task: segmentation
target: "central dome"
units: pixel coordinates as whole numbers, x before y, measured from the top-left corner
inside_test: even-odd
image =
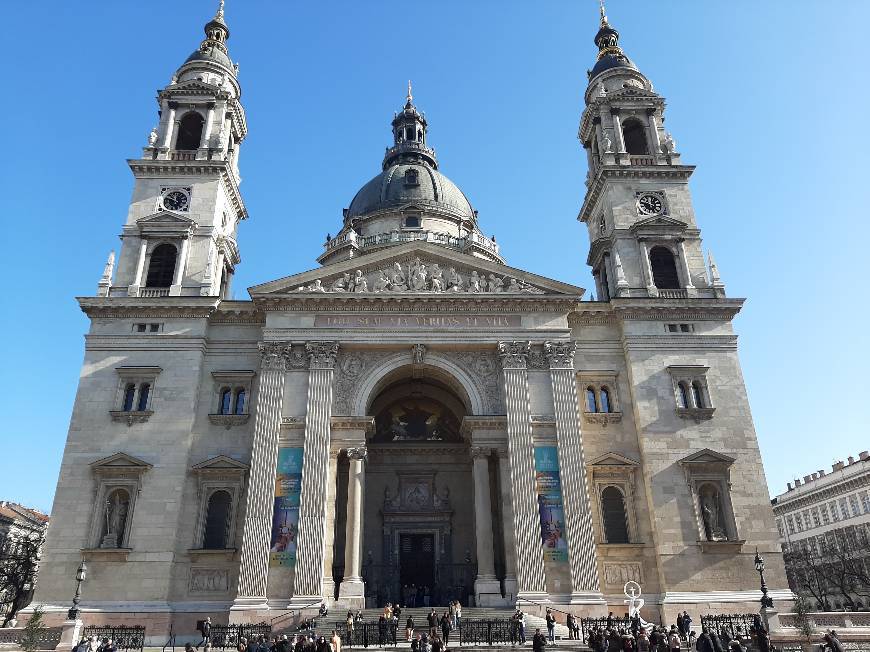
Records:
[[[385,209],[396,208],[412,203],[422,209],[449,214],[463,220],[474,220],[474,210],[467,198],[457,185],[441,173],[425,163],[400,163],[389,166],[363,186],[354,197],[348,209],[348,217],[352,219],[372,214]]]

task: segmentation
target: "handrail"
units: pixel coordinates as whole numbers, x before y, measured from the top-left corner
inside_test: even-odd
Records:
[[[322,603],[322,599],[309,604],[298,607],[276,616],[270,619],[270,625],[276,620],[297,612],[302,613],[306,609],[316,605],[320,605]]]
[[[532,603],[550,610],[567,615],[571,614],[571,612],[564,611],[556,608],[547,603],[543,603],[523,597],[524,598],[518,598],[517,601],[518,604],[524,602]]]

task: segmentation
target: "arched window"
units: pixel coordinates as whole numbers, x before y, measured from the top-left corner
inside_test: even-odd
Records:
[[[148,404],[151,386],[149,383],[142,383],[139,388],[139,394],[138,399],[137,410],[141,412],[148,410]]]
[[[219,413],[224,415],[231,414],[232,397],[232,393],[230,388],[225,388],[221,390],[220,398]]]
[[[650,265],[652,270],[654,285],[659,289],[678,289],[681,287],[673,254],[667,247],[661,246],[655,246],[650,250],[649,255]]]
[[[593,413],[597,412],[597,405],[595,392],[593,387],[586,387],[586,400],[587,412]]]
[[[612,411],[608,387],[601,387],[599,394],[600,412],[608,413]]]
[[[405,134],[406,140],[412,141],[415,140],[415,131],[413,127],[407,127],[405,131]]]
[[[701,408],[707,407],[706,406],[703,393],[703,389],[698,381],[693,382],[691,387],[692,391],[692,396],[694,404],[694,407]]]
[[[626,151],[630,154],[635,155],[645,155],[649,154],[645,133],[645,128],[638,120],[628,119],[623,124],[623,137]]]
[[[604,535],[606,543],[629,543],[629,538],[625,506],[622,492],[614,486],[608,486],[601,492],[601,507],[604,526]]]
[[[234,414],[239,415],[245,414],[246,400],[246,393],[244,388],[237,388],[236,390],[234,406]]]
[[[123,406],[123,411],[128,412],[133,411],[135,397],[136,387],[134,383],[128,383],[125,388]]]
[[[146,287],[159,287],[163,288],[170,287],[172,283],[176,266],[177,250],[175,246],[167,243],[159,244],[152,252],[146,282]]]
[[[680,382],[677,387],[678,393],[678,408],[688,408],[692,406],[689,400],[689,395],[686,383]]]
[[[230,512],[232,499],[229,493],[223,490],[218,490],[211,495],[208,501],[202,547],[206,549],[225,549],[227,545]]]
[[[192,111],[184,115],[180,122],[176,145],[176,150],[197,150],[200,146],[204,124],[204,119],[198,112]]]

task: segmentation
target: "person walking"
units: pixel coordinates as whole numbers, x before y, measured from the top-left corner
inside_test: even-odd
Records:
[[[691,630],[692,620],[688,613],[684,610],[682,614],[682,628],[678,627],[681,631],[683,638],[687,639]]]
[[[348,640],[348,644],[352,646],[355,621],[356,620],[352,611],[348,610],[346,618],[346,635]]]
[[[533,652],[543,652],[544,647],[546,647],[547,643],[546,637],[544,635],[540,630],[540,628],[536,628],[536,630],[532,640],[532,646]]]
[[[438,617],[434,608],[430,612],[427,617],[427,621],[429,630],[429,638],[434,642],[435,637],[437,636],[438,622]]]
[[[440,620],[440,625],[441,629],[442,637],[445,647],[449,644],[449,636],[451,628],[451,621],[450,616],[448,611],[445,611],[443,615]]]
[[[695,646],[696,652],[716,652],[713,645],[709,630],[703,627],[701,635],[697,639]]]
[[[518,629],[520,644],[524,645],[526,641],[525,628],[525,615],[523,611],[518,608]]]
[[[454,601],[455,605],[455,628],[461,628],[462,606],[460,601],[461,600],[457,599]]]
[[[208,644],[210,647],[211,640],[211,636],[210,632],[211,628],[211,624],[210,617],[208,617],[204,621],[199,622],[199,630],[202,636],[202,640],[196,645],[196,649],[198,650],[200,646]]]
[[[547,608],[545,618],[547,630],[547,637],[550,642],[553,643],[555,642],[555,631],[556,619],[550,608]]]
[[[406,626],[406,641],[411,642],[414,634],[414,624],[413,619],[410,614],[407,619]]]
[[[332,634],[330,642],[331,644],[332,652],[341,652],[342,642],[341,644],[341,639],[336,630],[332,630]]]

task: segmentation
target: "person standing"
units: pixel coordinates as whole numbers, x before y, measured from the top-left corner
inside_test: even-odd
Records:
[[[823,649],[827,650],[831,650],[831,652],[843,652],[843,647],[835,631],[831,630],[829,633],[824,635],[824,641],[825,641]]]
[[[548,644],[546,638],[539,628],[536,628],[536,631],[533,637],[532,642],[532,646],[533,652],[542,652],[544,648]]]
[[[681,640],[680,633],[675,625],[672,625],[670,631],[668,635],[668,645],[671,652],[680,652],[681,646]]]
[[[430,612],[427,617],[427,621],[429,630],[429,639],[433,641],[437,635],[438,623],[438,617],[434,608]]]
[[[414,634],[414,624],[413,619],[410,614],[407,619],[406,626],[406,641],[411,642]]]
[[[547,630],[547,637],[550,642],[553,643],[555,642],[555,628],[556,620],[550,608],[546,609],[546,614],[545,618]]]
[[[709,630],[703,627],[701,635],[697,639],[695,646],[697,652],[715,652]]]
[[[196,645],[196,649],[199,649],[199,647],[208,644],[210,647],[211,639],[210,631],[211,629],[211,624],[210,617],[207,617],[204,621],[199,622],[199,630],[202,636],[202,640]]]
[[[332,652],[341,652],[341,639],[336,630],[333,629],[330,643],[331,643]],[[284,638],[286,639],[286,635]]]
[[[569,640],[575,640],[575,630],[574,632],[575,624],[575,619],[572,613],[568,613],[566,617],[566,626],[569,631]]]
[[[526,641],[525,628],[525,616],[524,612],[520,609],[518,609],[518,629],[520,644],[524,645]]]
[[[449,644],[449,637],[451,626],[451,621],[450,616],[448,611],[445,611],[443,615],[440,620],[440,625],[441,629],[442,637],[445,647]]]
[[[461,600],[457,599],[454,601],[455,605],[455,628],[461,628],[462,606],[460,601]]]
[[[353,612],[350,610],[348,610],[346,618],[346,635],[348,639],[348,644],[352,646],[353,640],[353,635],[354,631],[355,619]]]
[[[682,614],[682,621],[683,625],[681,629],[682,634],[683,638],[687,638],[691,630],[692,620],[688,613],[684,610]]]

